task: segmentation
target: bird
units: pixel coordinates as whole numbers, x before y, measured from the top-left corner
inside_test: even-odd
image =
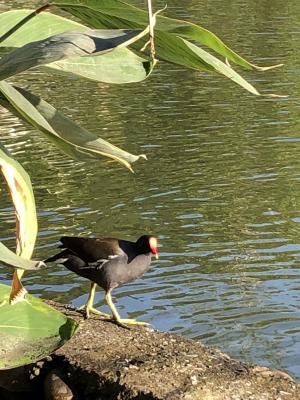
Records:
[[[122,239],[112,238],[93,238],[64,236],[60,238],[60,245],[57,247],[63,250],[44,261],[45,263],[56,262],[62,264],[68,269],[81,276],[91,281],[91,285],[87,302],[84,307],[88,319],[91,313],[110,319],[124,327],[131,325],[151,325],[146,322],[121,318],[112,300],[111,294],[112,290],[119,286],[133,281],[142,275],[149,269],[152,255],[158,258],[158,241],[156,237],[149,235],[143,235],[134,242]],[[94,308],[94,298],[97,285],[101,287],[105,292],[105,300],[112,313],[112,316]]]

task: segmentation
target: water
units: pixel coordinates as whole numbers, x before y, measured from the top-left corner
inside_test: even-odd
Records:
[[[157,329],[173,331],[218,347],[239,359],[283,369],[300,378],[300,277],[299,266],[300,246],[299,69],[300,52],[299,27],[300,3],[295,0],[284,3],[263,1],[246,2],[235,0],[228,4],[219,0],[200,3],[173,1],[167,14],[196,21],[220,35],[235,50],[261,65],[284,63],[284,67],[265,73],[242,72],[263,93],[288,94],[287,100],[251,96],[232,83],[220,77],[185,70],[179,67],[161,63],[150,79],[143,83],[125,86],[108,86],[41,70],[33,74],[23,74],[14,81],[27,86],[88,129],[117,145],[136,154],[146,153],[149,160],[136,163],[134,175],[114,163],[94,161],[86,164],[73,161],[57,151],[40,133],[29,129],[2,108],[0,126],[2,143],[6,144],[32,176],[39,216],[39,233],[35,258],[42,259],[54,253],[60,235],[108,235],[133,239],[146,232],[158,235],[160,242],[160,258],[142,279],[113,291],[120,314],[148,321]],[[87,281],[57,265],[36,274],[28,272],[23,280],[27,288],[35,295],[79,306],[85,302],[89,285]],[[1,193],[1,240],[13,248],[14,242],[14,220],[10,201],[4,189]],[[11,270],[1,268],[0,279],[9,284]],[[96,295],[96,306],[103,306],[103,292]],[[2,5],[2,10],[17,2],[10,1]]]

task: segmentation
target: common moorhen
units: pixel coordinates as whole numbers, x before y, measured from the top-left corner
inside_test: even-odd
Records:
[[[69,237],[65,236],[60,239],[61,245],[58,247],[65,249],[57,254],[45,260],[46,263],[56,261],[62,264],[70,270],[81,276],[91,280],[91,286],[88,299],[86,305],[86,314],[88,318],[92,312],[93,313],[111,318],[109,315],[98,310],[93,307],[95,292],[97,284],[104,289],[106,303],[112,311],[112,319],[121,325],[148,325],[147,323],[137,321],[133,319],[122,319],[113,303],[111,296],[111,291],[115,288],[123,284],[133,281],[147,271],[151,262],[151,254],[154,254],[158,259],[157,240],[154,236],[143,235],[135,242],[113,238],[95,238]]]

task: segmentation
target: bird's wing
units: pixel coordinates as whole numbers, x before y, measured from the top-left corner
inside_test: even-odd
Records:
[[[113,259],[116,258],[121,257],[117,255],[111,255],[106,259],[100,259],[93,262],[89,262],[86,264],[86,268],[93,268],[100,269],[104,264]],[[123,255],[122,257],[124,257]]]
[[[62,237],[60,240],[62,244],[61,248],[62,247],[67,248],[72,251],[77,255],[84,260],[89,263],[97,262],[99,260],[107,260],[111,257],[125,254],[119,245],[119,240],[114,238],[92,238],[70,237]]]
[[[96,283],[100,286],[105,290],[114,287],[118,286],[122,281],[124,273],[122,274],[123,267],[127,265],[127,257],[124,253],[124,255],[118,256],[108,259],[100,259],[96,261],[83,264],[79,263],[76,256],[64,263],[66,267],[79,275],[84,277]]]

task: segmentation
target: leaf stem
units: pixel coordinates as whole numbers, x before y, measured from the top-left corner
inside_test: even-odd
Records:
[[[155,52],[154,35],[154,30],[155,20],[155,16],[153,16],[152,7],[152,1],[150,0],[148,0],[148,5],[149,23],[149,31],[150,47],[150,51],[152,60],[156,59],[155,58]]]

